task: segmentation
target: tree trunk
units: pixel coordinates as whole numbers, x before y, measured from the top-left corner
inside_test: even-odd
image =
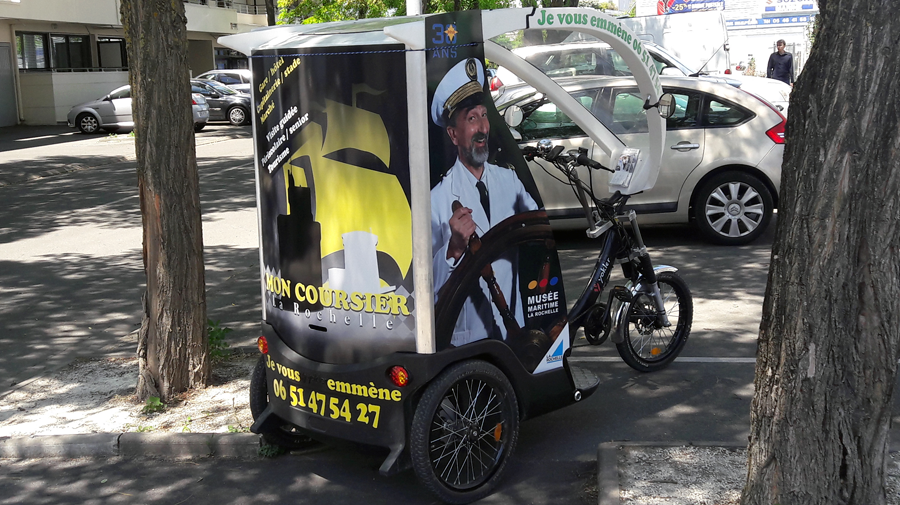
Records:
[[[885,504],[884,482],[892,397],[900,354],[900,210],[897,200],[900,189],[900,79],[900,47],[897,35],[900,21],[892,4],[886,1],[819,0],[821,30],[791,99],[776,238],[773,248],[760,332],[751,425],[747,483],[742,496],[743,505],[802,504]]]
[[[176,394],[207,383],[209,372],[206,326],[206,306],[199,193],[187,59],[186,17],[183,3],[179,0],[122,0],[121,11],[126,37],[135,124],[138,183],[143,226],[143,257],[148,287],[143,300],[144,311],[138,346],[140,373],[136,393],[141,400],[157,395],[165,402],[173,400]]]
[[[277,0],[265,0],[266,13],[268,26],[273,26],[277,24],[276,13],[277,9],[276,8]]]

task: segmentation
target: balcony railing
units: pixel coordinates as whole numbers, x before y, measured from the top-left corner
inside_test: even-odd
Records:
[[[243,4],[244,3],[236,3],[231,0],[185,0],[183,2],[198,5],[204,5],[210,7],[220,8],[234,10],[240,13],[255,15],[265,15],[267,11],[264,5],[260,6]]]

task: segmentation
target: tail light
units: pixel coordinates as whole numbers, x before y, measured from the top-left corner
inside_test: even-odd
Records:
[[[197,101],[193,98],[192,99],[192,105],[199,105]]]
[[[399,387],[403,387],[407,385],[410,379],[408,371],[404,367],[400,366],[392,366],[388,371],[388,377],[392,383]]]
[[[768,101],[751,92],[745,90],[741,90],[760,101],[776,113],[782,121],[766,131],[766,135],[774,142],[777,144],[784,144],[786,121],[785,116],[773,105]]]
[[[777,144],[784,144],[785,126],[785,120],[783,120],[775,126],[766,131],[766,135],[771,139]]]
[[[268,353],[268,347],[266,338],[264,336],[260,336],[258,339],[257,343],[258,349],[259,349],[261,353],[266,354]]]
[[[500,89],[503,85],[502,81],[496,76],[495,76],[491,78],[490,83],[490,91],[496,91]]]
[[[730,74],[732,73],[730,68],[724,71],[724,74]],[[737,69],[740,70],[740,68]]]

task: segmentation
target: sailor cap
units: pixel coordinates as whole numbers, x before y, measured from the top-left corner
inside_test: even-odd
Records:
[[[485,79],[483,65],[481,61],[475,58],[468,58],[458,63],[447,72],[437,87],[432,101],[431,114],[434,123],[442,127],[446,126],[443,118],[451,116],[460,103],[472,96],[483,91]]]

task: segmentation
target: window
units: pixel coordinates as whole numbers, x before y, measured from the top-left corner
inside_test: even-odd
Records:
[[[675,102],[675,110],[673,114],[666,122],[667,130],[678,129],[694,128],[699,126],[699,112],[701,108],[702,97],[699,93],[681,90],[677,91],[671,90],[665,90],[673,95]]]
[[[583,131],[575,122],[553,103],[548,101],[543,101],[523,108],[526,117],[518,129],[522,136],[523,140],[531,140],[549,138],[571,138],[585,135]],[[589,111],[593,104],[593,96],[595,92],[591,91],[572,95],[578,101]]]
[[[109,98],[113,100],[116,99],[131,98],[130,87],[128,86],[122,88],[115,90],[111,93],[110,92]]]
[[[710,99],[704,111],[703,117],[705,126],[732,126],[743,122],[751,117],[751,113],[735,105],[716,100]]]
[[[90,40],[89,36],[77,35],[51,35],[52,55],[52,67],[56,69],[88,68],[92,67],[91,61]]]
[[[48,68],[47,47],[46,35],[42,34],[28,33],[18,33],[16,37],[18,68],[23,70],[40,69],[44,69]]]
[[[100,68],[123,68],[127,67],[127,56],[125,43],[124,39],[118,38],[102,37],[98,37],[97,41],[99,64]]]
[[[646,112],[643,108],[645,99],[636,88],[628,88],[626,89],[616,89],[601,92],[601,96],[611,96],[610,107],[604,107],[599,104],[591,111],[601,122],[615,134],[645,133],[649,131],[646,119]],[[666,122],[666,130],[689,128],[699,127],[699,113],[702,102],[702,95],[696,92],[681,90],[663,90],[672,94],[675,100],[675,112]]]
[[[239,76],[234,76],[226,74],[218,74],[215,79],[216,80],[223,83],[227,85],[234,84],[241,84],[242,82]]]

